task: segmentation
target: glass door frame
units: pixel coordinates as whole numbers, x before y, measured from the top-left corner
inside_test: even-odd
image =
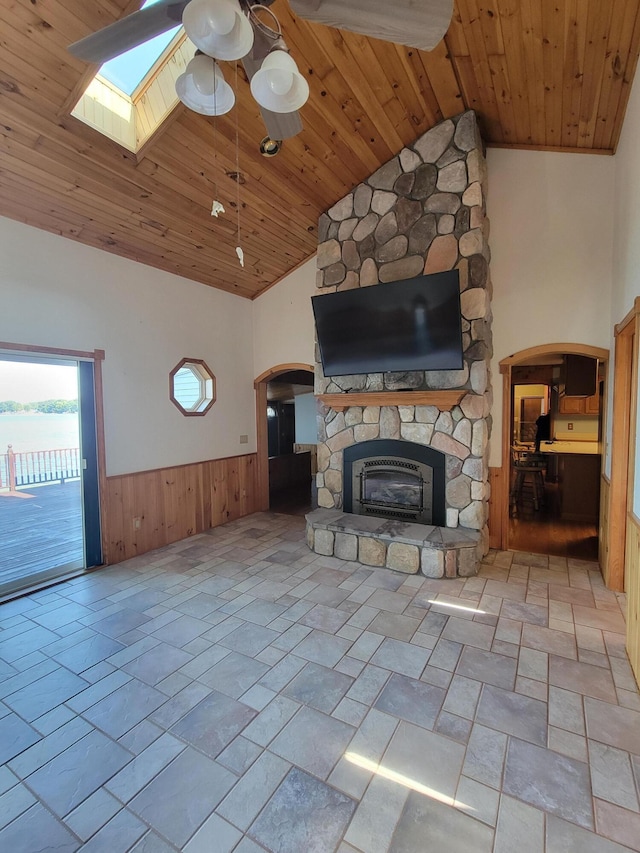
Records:
[[[95,431],[95,448],[93,464],[93,477],[82,478],[83,488],[83,517],[85,510],[85,492],[88,486],[92,493],[91,497],[98,512],[83,521],[85,566],[69,573],[76,574],[103,564],[107,544],[106,461],[105,445],[102,364],[105,357],[105,350],[83,351],[0,341],[0,352],[10,358],[15,355],[17,361],[21,355],[35,361],[42,356],[43,362],[56,360],[77,362],[79,393],[79,424],[83,459],[88,458],[83,443],[83,431],[92,425]],[[33,586],[43,586],[62,580],[63,576],[37,581]],[[6,597],[23,594],[29,590],[7,592]],[[92,372],[82,368],[82,362],[92,363]],[[89,400],[87,391],[92,392],[93,400]],[[84,400],[81,390],[83,383],[85,388]],[[83,415],[86,421],[83,429]]]

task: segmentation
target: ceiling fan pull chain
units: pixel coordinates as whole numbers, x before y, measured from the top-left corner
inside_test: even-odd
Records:
[[[235,144],[236,166],[236,196],[237,218],[237,241],[236,252],[241,267],[244,268],[244,254],[241,245],[241,229],[240,206],[240,186],[241,178],[239,166],[239,108],[236,104],[235,117]],[[235,67],[235,83],[234,90],[237,91],[238,83],[238,64],[236,60]]]
[[[217,94],[216,87],[213,92],[214,111],[213,122],[213,170],[214,176],[213,181],[214,199],[212,203],[211,216],[217,217],[221,214],[225,213],[225,209],[223,205],[218,199],[218,190],[217,171],[218,167],[217,158],[217,143],[218,139],[217,132]]]
[[[214,196],[216,199],[218,195],[217,174],[217,91],[217,87],[214,87],[213,95],[214,109],[213,126],[214,172]]]

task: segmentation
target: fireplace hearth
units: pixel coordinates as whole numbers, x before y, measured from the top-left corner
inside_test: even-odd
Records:
[[[356,561],[373,568],[385,568],[404,573],[420,573],[431,578],[469,577],[476,574],[482,553],[481,532],[459,527],[455,529],[411,522],[344,513],[339,510],[319,508],[306,515],[307,542],[310,548],[317,554],[348,561]]]

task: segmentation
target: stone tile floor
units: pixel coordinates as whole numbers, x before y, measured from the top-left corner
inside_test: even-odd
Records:
[[[524,553],[491,552],[478,578],[435,581],[313,555],[304,542],[304,519],[267,513],[254,515],[169,547],[0,606],[0,850],[15,853],[42,851],[237,853],[386,853],[470,853],[613,853],[640,849],[640,698],[624,651],[623,598],[605,590],[596,564]]]

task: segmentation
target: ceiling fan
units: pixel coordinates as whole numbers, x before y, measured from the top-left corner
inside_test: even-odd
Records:
[[[215,60],[242,60],[253,94],[259,105],[270,139],[281,140],[297,135],[303,127],[297,110],[308,98],[308,84],[299,72],[284,43],[278,20],[269,8],[275,0],[263,0],[258,5],[246,0],[160,0],[71,45],[69,51],[78,58],[101,64],[182,23],[199,51],[176,84],[179,97],[191,108],[208,115],[222,114],[232,107],[235,98]],[[453,0],[345,0],[289,0],[290,7],[297,16],[310,21],[428,51],[438,44],[448,29],[453,12]],[[275,26],[265,23],[260,11],[267,11]]]

